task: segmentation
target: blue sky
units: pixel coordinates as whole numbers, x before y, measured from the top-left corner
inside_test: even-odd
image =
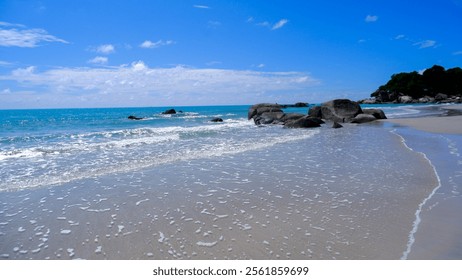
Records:
[[[284,1],[244,0],[235,1],[143,0],[121,1],[88,0],[72,1],[48,0],[35,1],[0,0],[0,108],[124,107],[129,106],[157,106],[247,104],[262,102],[291,103],[301,101],[314,103],[336,98],[349,98],[355,100],[367,97],[395,73],[423,70],[437,64],[447,68],[462,66],[462,0],[418,1],[348,1]]]

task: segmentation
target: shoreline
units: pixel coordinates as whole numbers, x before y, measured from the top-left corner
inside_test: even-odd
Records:
[[[460,187],[462,186],[462,177],[460,173],[462,166],[460,155],[462,148],[462,105],[440,106],[441,113],[435,116],[389,119],[381,121],[384,125],[390,125],[394,128],[393,132],[399,135],[403,138],[405,145],[414,151],[423,155],[433,167],[439,182],[433,191],[419,206],[416,210],[416,219],[414,227],[409,236],[408,250],[403,255],[403,259],[438,259],[445,260],[462,258],[461,250],[462,244],[458,238],[462,234],[461,219],[455,213],[462,211],[462,199]]]

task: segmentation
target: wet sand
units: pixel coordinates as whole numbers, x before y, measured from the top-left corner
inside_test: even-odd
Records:
[[[406,249],[418,206],[434,189],[437,183],[432,167],[421,155],[403,146],[401,138],[388,132],[379,125],[365,126],[348,125],[342,130],[326,129],[314,137],[295,143],[223,157],[196,160],[164,165],[136,172],[86,179],[39,189],[0,193],[0,256],[5,259],[293,259],[399,259]]]

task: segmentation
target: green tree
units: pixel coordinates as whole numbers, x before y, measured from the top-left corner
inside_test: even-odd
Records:
[[[434,96],[438,93],[448,93],[449,84],[447,80],[447,74],[443,66],[434,65],[434,66],[424,71],[422,75],[424,84],[428,87],[429,93],[430,95]]]
[[[427,95],[434,97],[439,93],[443,93],[449,95],[462,95],[462,69],[459,67],[452,68],[447,70],[443,67],[438,65],[434,65],[426,70],[421,74],[415,71],[409,73],[405,72],[392,75],[390,80],[386,84],[379,87],[379,91],[386,91],[390,93],[401,93],[412,96],[414,98],[419,98]],[[377,92],[370,95],[373,96],[378,95]]]
[[[413,98],[417,98],[423,95],[423,93],[425,90],[425,84],[424,86],[422,75],[415,71],[409,73],[405,73],[405,72],[392,75],[390,80],[384,85],[379,88],[380,90],[384,90],[392,92],[396,92],[401,93],[412,96]]]
[[[462,94],[462,70],[460,67],[456,67],[447,70],[446,73],[447,76],[448,90],[447,94],[451,94],[455,95],[458,94]]]

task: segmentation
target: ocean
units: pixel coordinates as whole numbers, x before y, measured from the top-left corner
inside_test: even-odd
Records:
[[[397,259],[409,256],[413,248],[424,201],[431,199],[436,189],[443,190],[438,172],[430,157],[439,157],[437,152],[425,154],[426,147],[413,145],[413,131],[382,122],[359,125],[346,124],[344,128],[285,129],[280,126],[256,126],[246,118],[249,106],[205,106],[201,107],[175,107],[177,114],[170,115],[161,114],[166,108],[53,109],[31,110],[0,110],[0,257],[7,259],[370,259]],[[430,106],[384,106],[388,118],[439,114],[438,108]],[[456,164],[460,163],[459,143],[445,138],[436,140],[451,148]],[[289,108],[285,111],[306,113],[308,108]],[[144,119],[128,120],[130,114]],[[218,116],[223,122],[210,122]]]

